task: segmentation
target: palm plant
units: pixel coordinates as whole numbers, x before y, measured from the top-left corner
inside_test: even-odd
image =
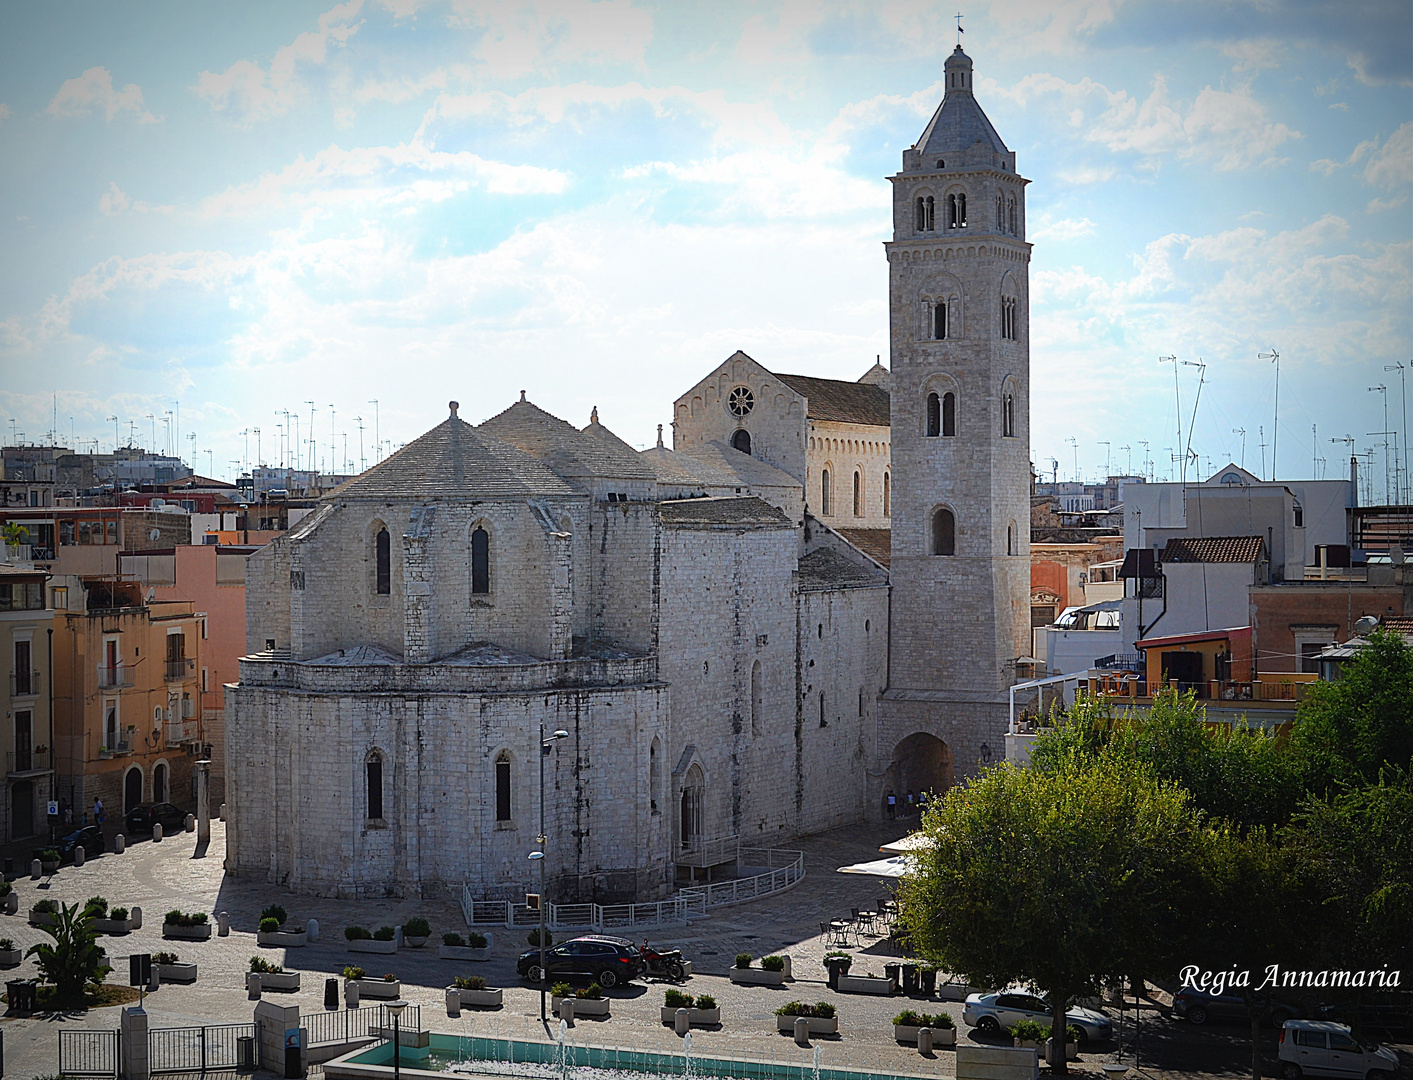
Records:
[[[100,982],[112,969],[105,963],[106,951],[96,943],[98,935],[85,915],[85,907],[78,904],[66,905],[60,904],[53,925],[40,928],[54,939],[54,944],[42,943],[31,946],[26,953],[26,957],[34,956],[44,980],[55,987],[55,1003],[61,1005],[81,1004],[85,986],[90,982]]]

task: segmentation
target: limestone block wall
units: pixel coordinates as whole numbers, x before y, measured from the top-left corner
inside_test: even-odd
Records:
[[[650,649],[655,648],[657,635],[657,616],[660,593],[660,517],[656,502],[596,502],[587,511],[582,529],[586,558],[577,564],[591,569],[576,582],[576,605],[582,601],[589,635],[595,639]]]
[[[678,399],[674,406],[673,447],[682,451],[717,439],[730,446],[737,430],[744,430],[750,435],[752,455],[796,477],[803,483],[806,477],[805,406],[803,397],[747,355],[738,351],[715,371]],[[728,407],[730,392],[737,387],[748,387],[755,402],[748,416],[735,417]]]
[[[288,648],[290,640],[289,540],[285,537],[279,537],[250,555],[247,561],[246,612],[246,649],[249,654],[266,649],[266,642],[273,639],[277,648]]]
[[[884,477],[889,476],[889,503],[891,512],[890,437],[888,427],[810,420],[808,430],[806,500],[811,513],[835,527],[888,528],[892,517],[884,512]],[[823,474],[826,470],[829,474],[830,492],[828,514],[824,513]],[[861,484],[859,506],[856,514],[853,496],[853,475],[859,472]]]

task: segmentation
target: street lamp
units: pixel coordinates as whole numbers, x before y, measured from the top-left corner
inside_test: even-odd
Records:
[[[558,741],[569,737],[569,731],[561,729],[546,738],[542,722],[540,728],[539,795],[539,833],[536,841],[540,849],[530,854],[529,859],[539,863],[539,926],[538,935],[541,1020],[546,1022],[547,1016],[546,988],[547,984],[546,962],[545,889],[545,847],[547,838],[545,828],[545,799],[544,766],[545,759]]]
[[[409,1003],[405,1000],[398,999],[387,1003],[386,1007],[393,1019],[394,1033],[394,1080],[400,1080],[400,1016]]]

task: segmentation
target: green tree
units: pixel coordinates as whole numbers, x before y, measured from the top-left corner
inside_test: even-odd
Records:
[[[97,944],[97,935],[82,905],[61,905],[55,915],[55,926],[42,927],[54,940],[54,944],[40,943],[30,947],[25,955],[37,957],[37,964],[44,979],[55,987],[55,1005],[82,1005],[85,986],[90,982],[100,982],[112,969],[105,963],[106,951]]]
[[[1314,683],[1299,706],[1291,744],[1307,768],[1306,786],[1317,794],[1325,794],[1339,784],[1358,786],[1378,783],[1381,770],[1388,765],[1406,771],[1413,767],[1413,652],[1400,635],[1378,629],[1368,637],[1355,658],[1345,666],[1340,681]]]
[[[1154,934],[1154,927],[1182,927],[1186,902],[1198,886],[1195,857],[1200,825],[1183,792],[1107,749],[1088,758],[1076,757],[1046,770],[1003,765],[950,792],[927,813],[923,829],[935,839],[901,887],[902,919],[916,949],[930,961],[985,985],[1002,986],[1022,980],[1047,992],[1056,1046],[1064,1044],[1066,1006],[1071,997],[1096,993],[1102,980],[1137,969],[1175,968],[1183,934]],[[1054,1071],[1067,1071],[1061,1055]]]

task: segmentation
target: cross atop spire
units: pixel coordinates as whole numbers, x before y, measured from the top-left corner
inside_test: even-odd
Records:
[[[960,42],[961,36],[964,32],[964,29],[961,24],[963,16],[959,11],[954,17],[957,23],[957,46],[960,47]]]

